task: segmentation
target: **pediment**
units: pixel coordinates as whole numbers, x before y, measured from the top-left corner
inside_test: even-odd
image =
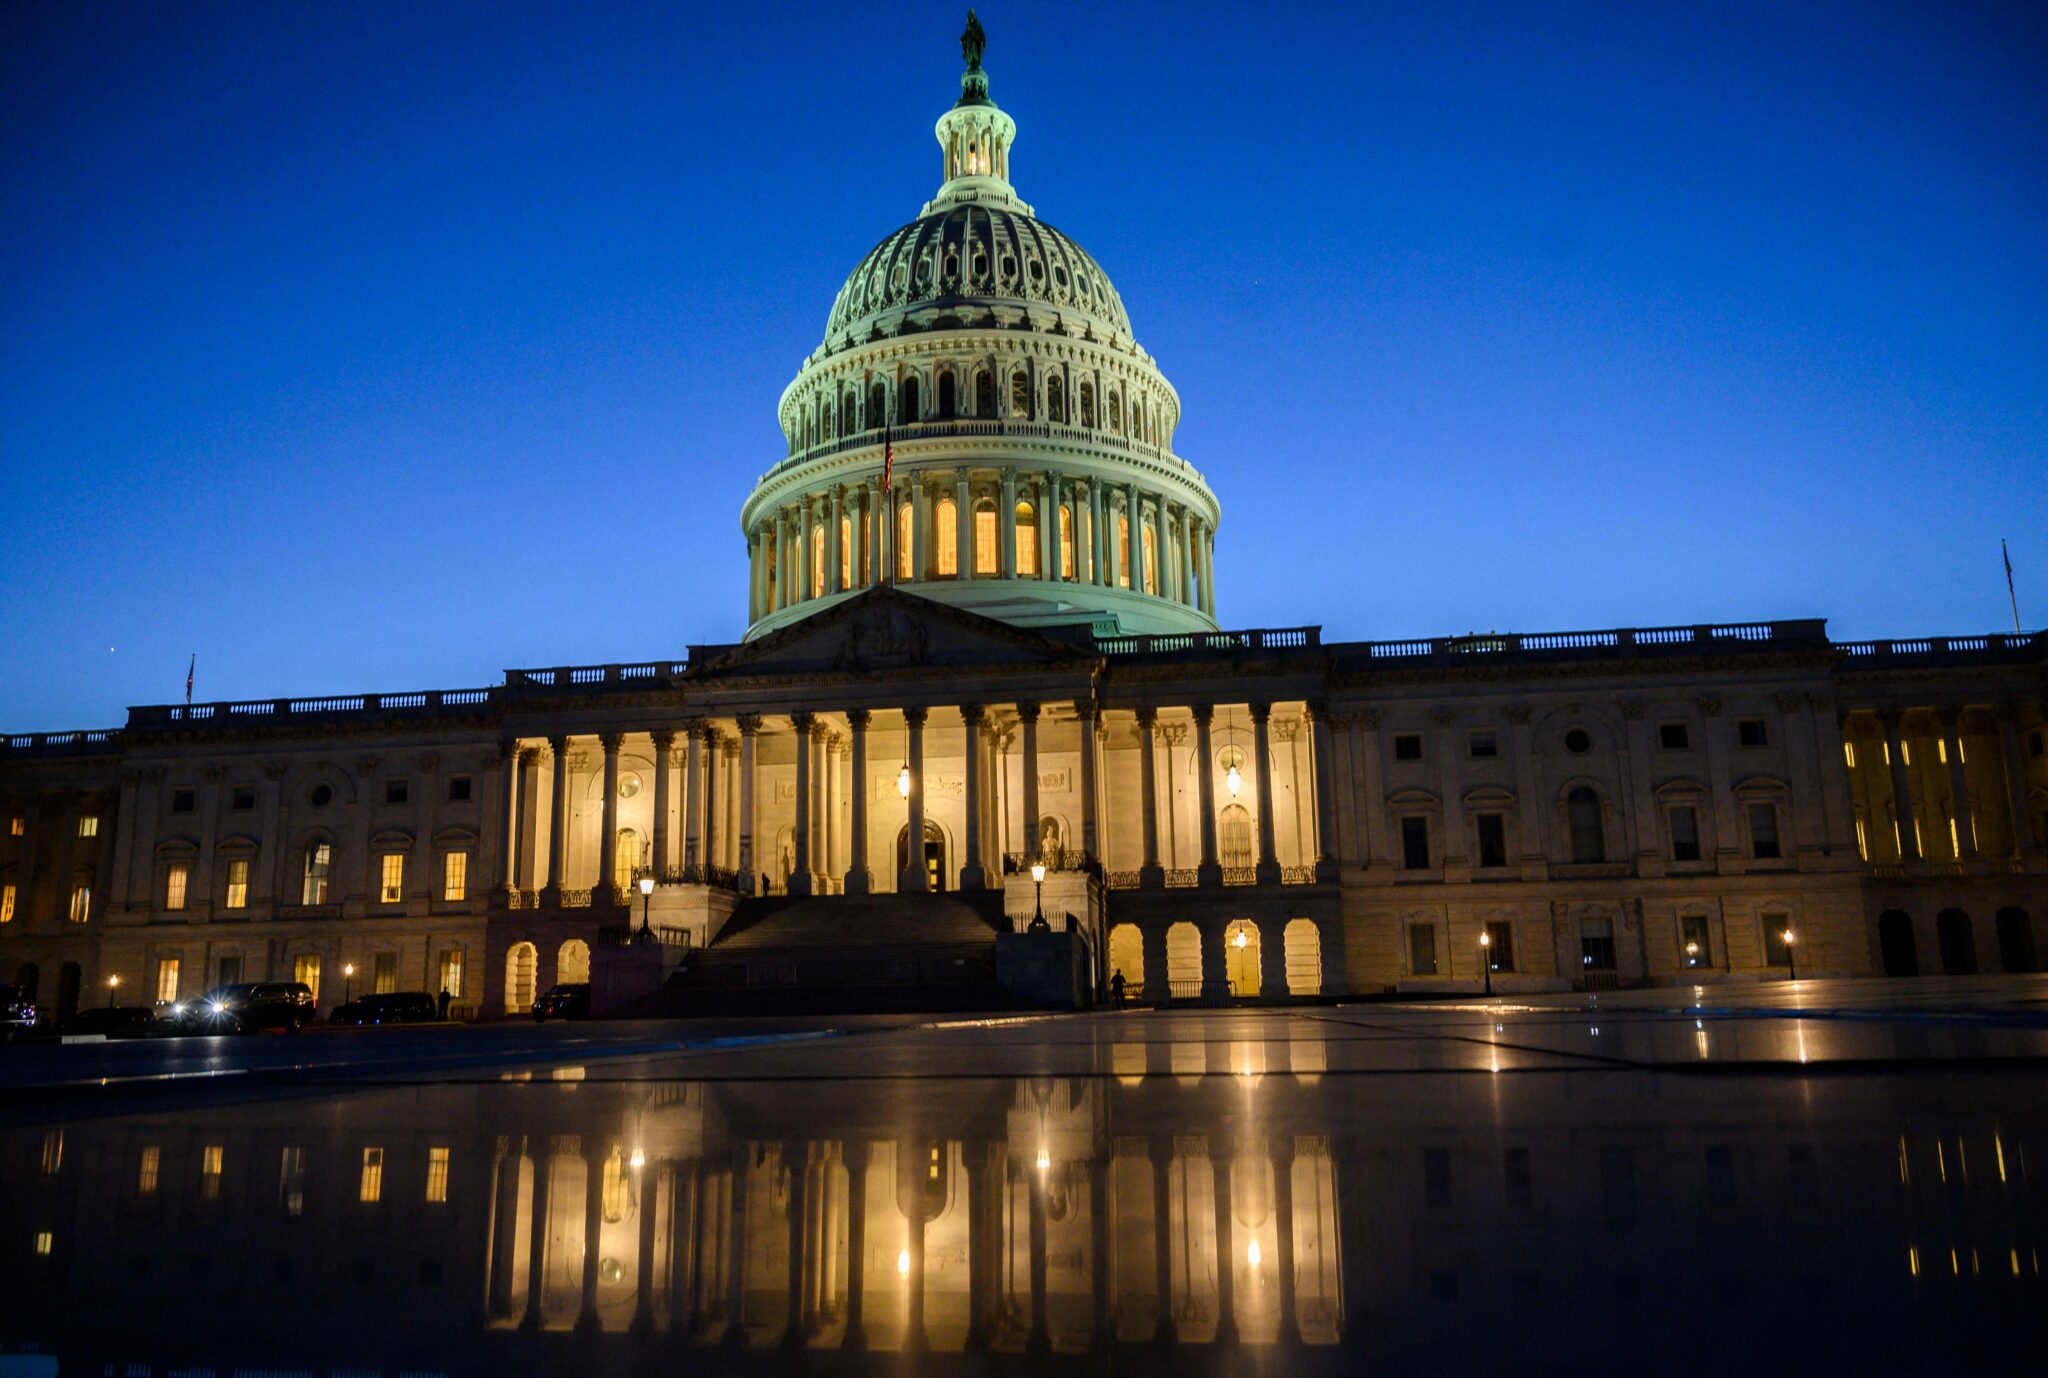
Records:
[[[1099,657],[1095,649],[1040,632],[1016,627],[887,586],[876,586],[771,634],[734,648],[706,665],[699,675],[708,678],[849,674],[1007,667],[1085,669]]]

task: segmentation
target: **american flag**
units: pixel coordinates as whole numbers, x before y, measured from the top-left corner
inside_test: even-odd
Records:
[[[185,689],[185,702],[187,706],[191,705],[194,680],[194,673],[196,669],[196,653],[193,653],[188,666],[188,674]]]

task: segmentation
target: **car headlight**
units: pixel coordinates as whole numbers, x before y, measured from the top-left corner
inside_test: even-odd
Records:
[[[217,1002],[211,1002],[209,1007],[211,1012],[217,1015],[227,1013],[227,1006],[223,1003]]]

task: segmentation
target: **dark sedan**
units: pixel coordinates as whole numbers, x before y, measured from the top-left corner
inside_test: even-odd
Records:
[[[69,1035],[101,1035],[112,1038],[145,1037],[166,1031],[166,1026],[160,1021],[156,1010],[147,1006],[111,1006],[85,1009],[75,1015],[62,1026],[62,1033]]]
[[[404,1023],[437,1022],[440,1017],[435,998],[425,992],[394,992],[365,995],[335,1008],[330,1017],[331,1022],[337,1024],[370,1025]]]
[[[544,1022],[549,1018],[572,1019],[588,1018],[590,1010],[590,987],[586,982],[554,985],[536,1000],[532,1012],[535,1022]]]
[[[297,982],[235,983],[214,988],[196,1002],[181,1002],[178,1008],[179,1025],[190,1032],[227,1034],[252,1032],[274,1028],[293,1034],[315,1018],[315,1001],[309,985]]]

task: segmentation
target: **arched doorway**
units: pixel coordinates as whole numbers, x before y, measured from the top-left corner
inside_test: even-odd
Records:
[[[1239,919],[1227,925],[1223,935],[1227,988],[1233,998],[1257,998],[1261,991],[1261,947],[1259,929],[1251,921]]]
[[[1319,928],[1311,919],[1298,918],[1288,921],[1283,933],[1285,966],[1289,994],[1296,996],[1314,996],[1322,994],[1322,982]]]
[[[73,961],[66,961],[60,966],[55,997],[56,1017],[61,1021],[71,1019],[78,1011],[81,993],[82,975],[80,964]]]
[[[1201,935],[1192,922],[1182,921],[1174,924],[1168,930],[1166,942],[1168,999],[1192,999],[1200,996],[1202,983]]]
[[[1950,974],[1975,974],[1978,969],[1973,930],[1967,913],[1958,909],[1944,909],[1937,915],[1937,938],[1944,972]]]
[[[2037,951],[2029,914],[2015,906],[1999,910],[1995,920],[2001,967],[2006,972],[2032,973],[2039,970]]]
[[[1879,917],[1879,934],[1883,971],[1888,976],[1914,976],[1918,974],[1917,949],[1911,918],[1903,911],[1894,909],[1884,911]]]
[[[537,954],[534,944],[527,942],[517,942],[509,948],[506,959],[505,1010],[509,1013],[521,1013],[530,1008],[536,996]]]
[[[1124,923],[1113,927],[1109,936],[1109,961],[1112,977],[1120,973],[1125,983],[1124,994],[1127,1001],[1142,998],[1144,991],[1143,945],[1140,931],[1135,925]]]
[[[590,957],[588,943],[578,937],[563,942],[558,952],[556,979],[557,984],[584,984],[590,981]]]
[[[935,893],[944,890],[947,873],[945,837],[937,824],[927,819],[924,826],[924,859],[926,868],[928,889]],[[908,842],[908,826],[899,829],[896,846],[897,876],[901,876],[909,867]]]

